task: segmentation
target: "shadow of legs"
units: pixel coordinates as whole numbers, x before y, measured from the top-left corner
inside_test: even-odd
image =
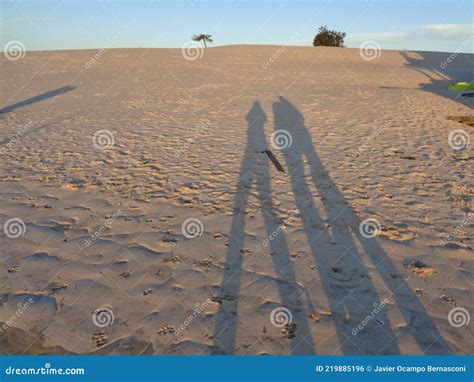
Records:
[[[275,130],[286,129],[292,137],[294,143],[283,151],[291,178],[293,190],[298,208],[303,215],[303,223],[313,256],[320,272],[322,284],[330,307],[333,311],[336,328],[343,353],[360,353],[371,343],[360,333],[355,336],[351,334],[355,321],[365,318],[380,301],[375,287],[369,277],[364,277],[357,282],[342,281],[350,275],[370,275],[355,244],[354,237],[358,239],[364,250],[364,254],[371,260],[372,264],[383,264],[384,274],[378,270],[386,286],[393,296],[408,325],[412,323],[412,313],[407,314],[407,307],[401,307],[402,301],[401,296],[408,296],[413,310],[433,335],[419,335],[417,328],[410,328],[411,332],[424,352],[450,352],[418,298],[405,281],[394,282],[390,278],[388,272],[396,272],[396,267],[375,239],[365,239],[358,234],[360,221],[328,174],[317,155],[310,136],[304,125],[303,115],[282,96],[279,101],[273,104],[275,123]],[[399,353],[397,341],[385,310],[376,313],[381,325],[373,325],[365,330],[373,343],[368,351],[395,354]],[[331,234],[313,203],[313,198],[309,186],[305,183],[304,168],[304,158],[309,163],[312,180],[317,189],[331,228]],[[350,294],[358,289],[364,300],[354,299]],[[435,341],[439,346],[437,350],[431,348]],[[338,276],[332,273],[344,273]],[[328,275],[337,278],[332,280]],[[349,326],[346,321],[352,322]]]

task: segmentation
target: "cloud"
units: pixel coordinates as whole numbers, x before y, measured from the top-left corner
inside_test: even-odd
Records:
[[[437,24],[433,25],[427,25],[420,28],[420,33],[428,37],[432,37],[449,39],[458,38],[467,38],[473,34],[473,26],[470,24]]]
[[[432,25],[425,25],[405,30],[393,32],[386,32],[348,35],[346,39],[347,45],[351,47],[358,47],[364,42],[372,40],[377,42],[381,45],[383,49],[412,49],[417,50],[424,49],[450,51],[457,49],[461,46],[463,52],[472,52],[472,44],[464,43],[473,37],[473,27],[469,24],[434,24]]]

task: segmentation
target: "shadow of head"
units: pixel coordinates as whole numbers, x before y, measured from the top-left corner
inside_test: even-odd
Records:
[[[440,52],[400,52],[401,56],[405,59],[405,66],[419,73],[425,77],[425,81],[419,83],[419,89],[451,100],[474,109],[473,98],[461,96],[461,93],[457,93],[447,90],[449,86],[458,82],[472,80],[472,54],[454,53],[449,54]]]
[[[265,113],[259,101],[255,101],[252,106],[247,115],[246,114],[246,119],[249,125],[249,129],[255,124],[259,122],[262,123],[266,122],[267,118]]]
[[[274,119],[274,132],[275,138],[286,136],[286,140],[292,142],[284,148],[284,153],[299,152],[303,152],[311,148],[312,144],[311,138],[304,124],[304,118],[297,108],[283,96],[279,96],[277,101],[272,104]]]

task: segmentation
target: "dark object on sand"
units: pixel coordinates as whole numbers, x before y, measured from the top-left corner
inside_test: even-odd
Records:
[[[68,85],[41,94],[36,96],[19,102],[8,106],[4,108],[0,109],[0,113],[10,112],[16,109],[38,102],[73,90],[77,87]]]
[[[450,120],[455,121],[459,123],[462,123],[469,126],[474,126],[474,116],[448,116],[447,119]]]
[[[284,168],[282,166],[278,160],[270,150],[265,150],[262,152],[267,154],[267,155],[274,165],[279,172],[285,172]]]

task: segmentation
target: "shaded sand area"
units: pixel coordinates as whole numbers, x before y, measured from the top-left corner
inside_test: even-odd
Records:
[[[103,52],[87,51],[30,52],[14,63],[2,57],[0,135],[2,154],[0,177],[0,342],[1,353],[200,354],[407,354],[472,353],[473,337],[471,317],[473,303],[472,228],[472,145],[452,140],[452,133],[462,131],[461,138],[472,137],[472,128],[446,117],[472,115],[472,99],[445,90],[453,82],[471,79],[473,55],[458,55],[446,66],[446,53],[384,51],[374,60],[363,59],[357,49],[261,46],[230,46],[197,51],[198,59],[185,59],[179,49],[114,49]]]

